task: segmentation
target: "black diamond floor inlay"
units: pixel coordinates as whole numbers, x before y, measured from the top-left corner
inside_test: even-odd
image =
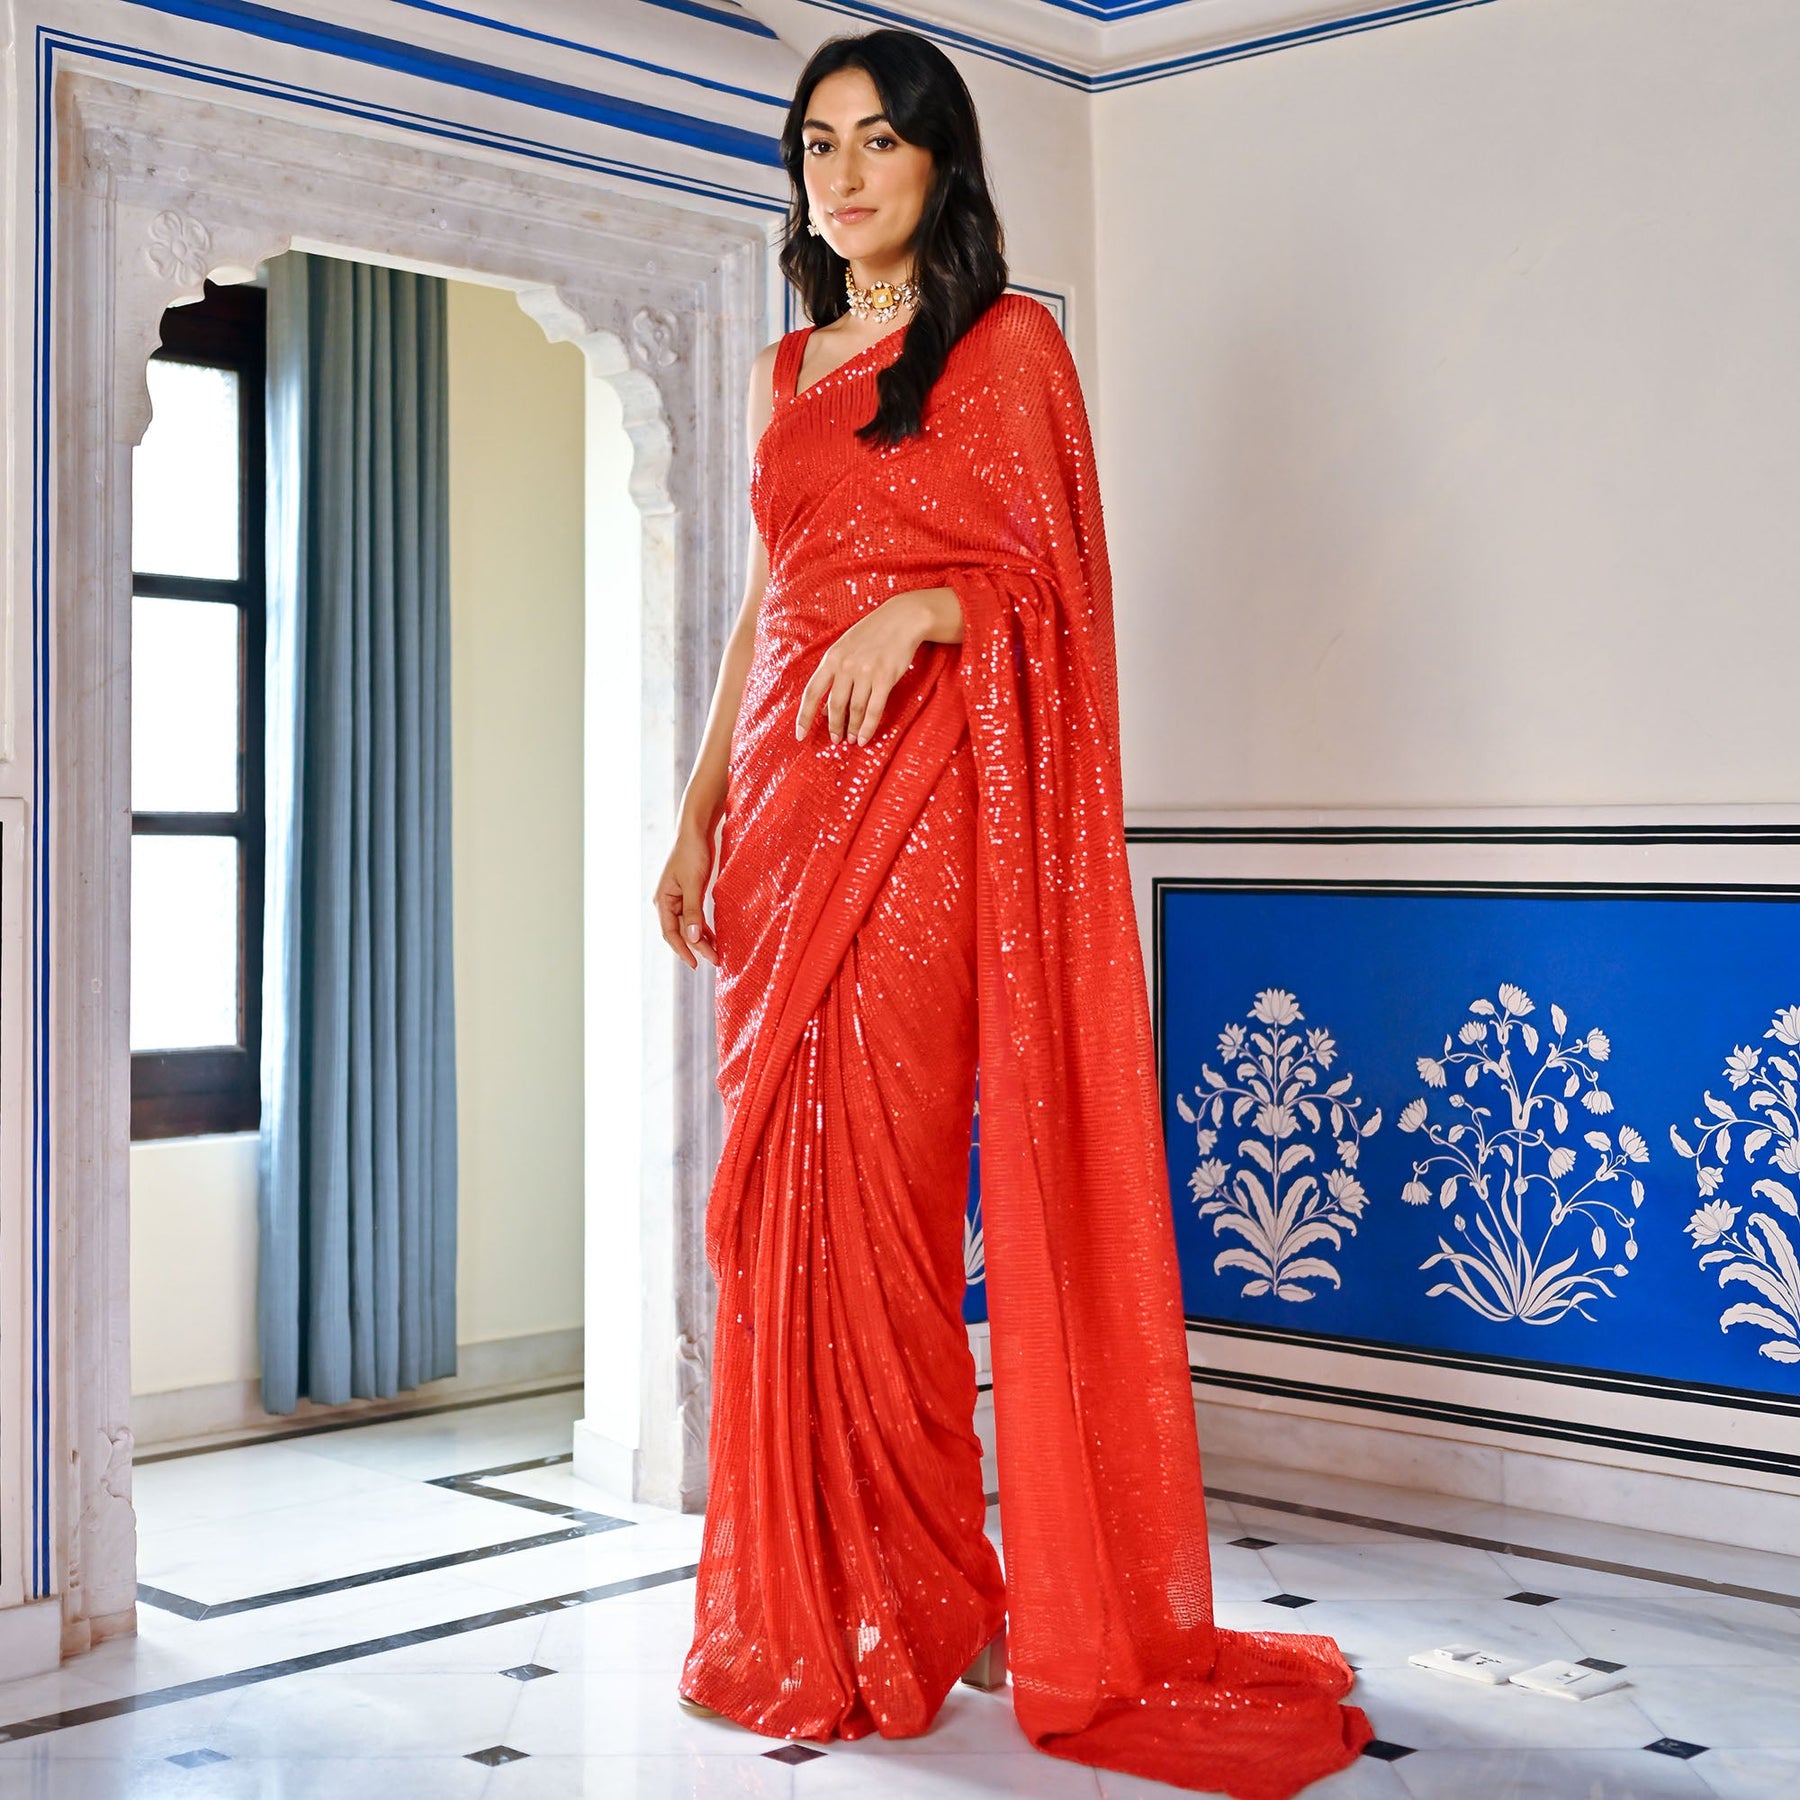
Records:
[[[527,1663],[498,1671],[503,1675],[521,1682],[529,1681],[556,1673],[556,1669],[533,1663]]]
[[[480,1751],[467,1753],[467,1759],[491,1767],[526,1758],[530,1754],[505,1745],[496,1745]]]
[[[1504,1597],[1510,1602],[1537,1607],[1554,1603],[1557,1596],[1530,1591],[1520,1591]]]
[[[205,1747],[168,1756],[166,1760],[179,1766],[191,1768],[204,1766],[217,1761],[229,1760],[227,1754]]]
[[[1244,1548],[1250,1550],[1259,1550],[1274,1546],[1275,1541],[1263,1539],[1251,1535],[1229,1541],[1232,1547]]]
[[[1288,1593],[1283,1593],[1267,1598],[1265,1603],[1286,1608],[1294,1609],[1315,1603],[1311,1598]]]
[[[1579,1660],[1579,1665],[1603,1673],[1614,1673],[1623,1670],[1627,1665],[1596,1657],[1586,1657]]]
[[[790,1743],[778,1748],[764,1753],[768,1759],[792,1765],[797,1765],[824,1756],[826,1752],[796,1743]]]
[[[1705,1752],[1709,1747],[1670,1737],[1664,1737],[1642,1747],[1651,1752],[1683,1760],[1691,1759]]]
[[[1382,1761],[1393,1762],[1415,1753],[1415,1748],[1377,1738],[1373,1738],[1363,1746],[1361,1754]]]

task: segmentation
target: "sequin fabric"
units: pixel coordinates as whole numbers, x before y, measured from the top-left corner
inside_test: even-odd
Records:
[[[708,1503],[683,1692],[767,1735],[822,1739],[921,1734],[980,1647],[1006,1619],[1014,1711],[1031,1742],[1050,1754],[1246,1800],[1279,1800],[1349,1761],[1371,1734],[1337,1645],[1322,1636],[1231,1632],[1213,1625],[1204,1504],[1145,989],[1123,837],[1110,576],[1086,410],[1061,331],[1038,301],[1006,294],[955,345],[928,402],[923,436],[889,448],[856,439],[904,326],[794,393],[807,328],[787,334],[775,358],[775,411],[753,459],[752,506],[771,564],[734,739],[713,896],[725,1141],[706,1216],[707,1257],[718,1285]],[[952,585],[966,619],[961,646],[922,646],[868,745],[793,736],[800,691],[834,638],[892,592]],[[974,1372],[961,1317],[963,1207],[976,1063],[982,1071],[982,1188],[1005,1576],[985,1535]]]

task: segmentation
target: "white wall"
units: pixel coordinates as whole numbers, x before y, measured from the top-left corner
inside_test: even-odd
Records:
[[[585,1093],[587,1193],[594,1239],[586,1270],[584,1341],[586,1391],[581,1441],[609,1445],[615,1486],[630,1491],[630,1453],[638,1450],[645,1276],[641,1192],[634,1160],[620,1148],[638,1141],[648,1082],[640,1042],[630,1026],[643,1004],[641,968],[634,954],[647,905],[632,844],[641,835],[643,631],[643,517],[629,490],[634,455],[613,381],[589,368],[587,375],[587,620],[584,870],[588,1039]]]
[[[461,1204],[458,1265],[459,1343],[579,1326],[582,1319],[582,822],[584,357],[573,344],[552,345],[504,290],[452,282],[449,295],[449,373],[456,1001]]]
[[[1800,356],[1794,355],[1800,184],[1800,13],[1782,0],[1699,7],[1676,0],[1507,0],[1121,91],[1095,101],[1102,481],[1118,589],[1127,799],[1135,808],[1792,801],[1795,781],[1783,730],[1800,642]]]
[[[580,1327],[582,1320],[582,963],[583,355],[571,345],[551,345],[506,291],[452,282],[449,307],[454,915],[459,1093],[458,1342],[466,1345]],[[255,1283],[257,1218],[256,1138],[235,1136],[136,1144],[132,1151],[132,1390],[137,1396],[256,1379]]]
[[[256,1332],[257,1137],[248,1134],[137,1143],[131,1149],[131,1380],[134,1397],[257,1379],[260,1371]]]

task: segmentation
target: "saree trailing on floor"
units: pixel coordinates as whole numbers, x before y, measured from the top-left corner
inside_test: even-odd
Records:
[[[772,568],[736,730],[713,895],[726,1139],[707,1216],[707,1256],[718,1283],[709,1497],[685,1692],[758,1731],[795,1738],[916,1735],[1004,1616],[1018,1722],[1042,1751],[1249,1800],[1288,1795],[1349,1761],[1369,1735],[1338,1648],[1326,1637],[1226,1631],[1214,1625],[1202,1486],[1143,972],[1123,839],[1110,579],[1086,413],[1057,324],[1037,301],[1007,294],[956,344],[928,403],[924,435],[888,449],[857,439],[899,330],[794,394],[806,328],[787,335],[775,359],[775,413],[755,455],[751,498]],[[867,746],[793,731],[801,691],[831,641],[893,592],[951,585],[965,613],[961,646],[923,646]],[[962,1319],[962,1221],[976,1064],[981,1070],[981,1169],[1005,1578],[985,1534],[975,1376]]]

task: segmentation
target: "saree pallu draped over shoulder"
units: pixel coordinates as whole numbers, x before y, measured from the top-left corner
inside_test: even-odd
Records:
[[[752,505],[771,563],[733,745],[713,896],[725,1142],[706,1218],[707,1257],[718,1284],[708,1502],[684,1692],[757,1731],[813,1739],[922,1733],[973,1656],[1006,1620],[1015,1714],[1032,1743],[1052,1755],[1252,1800],[1278,1800],[1348,1763],[1372,1733],[1346,1696],[1354,1677],[1330,1638],[1215,1627],[1202,1485],[1146,994],[1123,835],[1110,577],[1087,416],[1061,331],[1039,302],[1006,294],[957,342],[929,399],[923,435],[888,448],[857,438],[901,330],[794,393],[806,328],[787,335],[776,356],[774,413],[753,461]],[[962,601],[963,644],[921,646],[868,745],[793,732],[801,692],[829,643],[891,593],[947,584]],[[975,1373],[962,1320],[962,1227],[976,1067],[980,1064],[982,1194],[1005,1572],[985,1534]]]

